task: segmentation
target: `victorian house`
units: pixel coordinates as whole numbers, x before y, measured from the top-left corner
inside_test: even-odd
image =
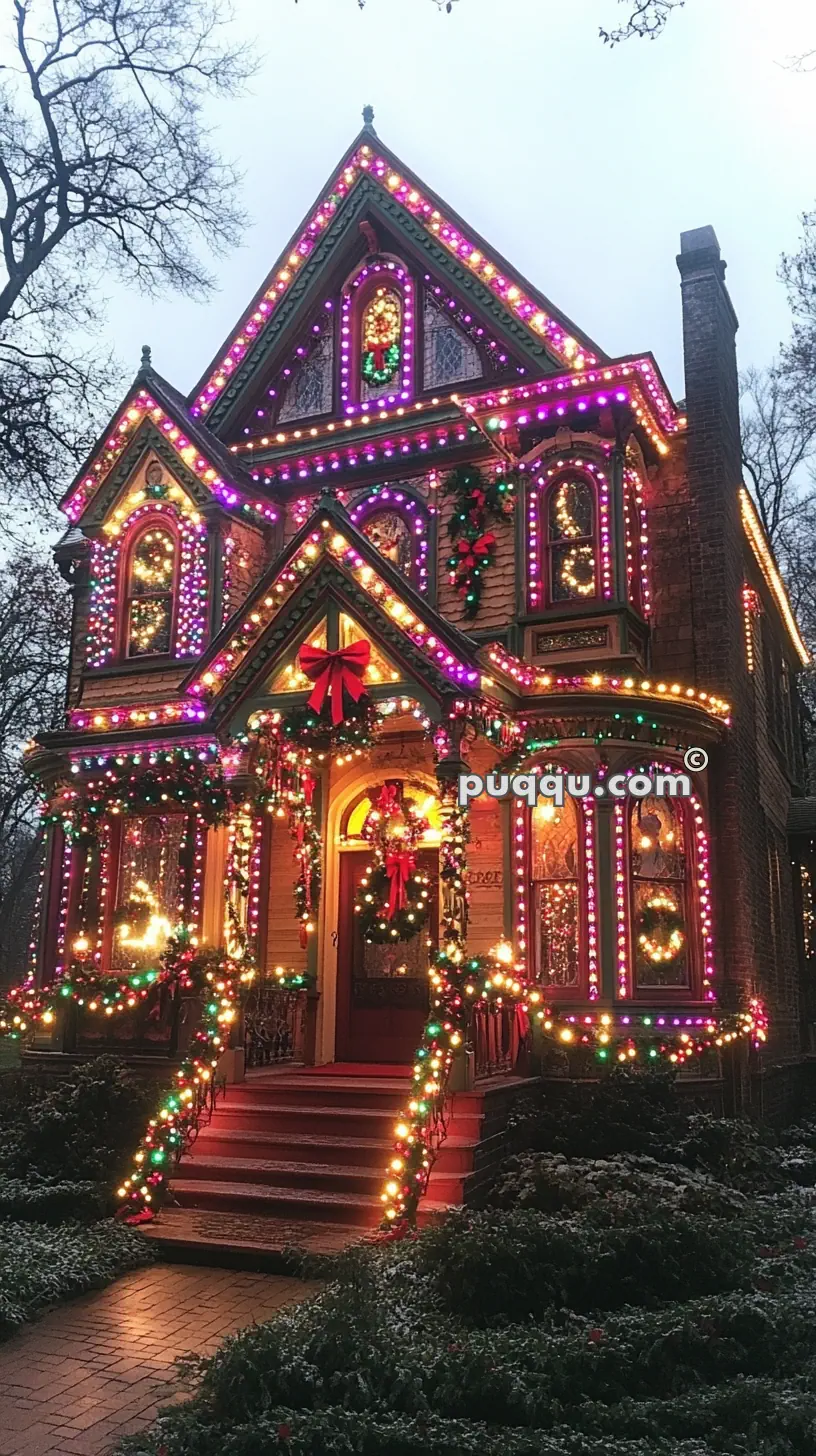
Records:
[[[611,359],[387,149],[366,123],[189,398],[159,376],[146,349],[132,388],[61,504],[70,524],[55,555],[73,590],[74,618],[65,728],[41,735],[29,759],[48,799],[47,850],[35,953],[37,987],[79,986],[89,970],[135,992],[125,1003],[89,992],[39,1030],[29,1055],[57,1063],[114,1045],[140,1066],[175,1066],[195,1035],[196,997],[144,993],[179,920],[199,948],[220,950],[258,970],[216,1071],[232,1084],[174,1180],[176,1198],[198,1208],[266,1209],[362,1223],[376,1219],[397,1116],[399,1148],[385,1200],[404,1205],[412,1147],[439,1145],[428,1200],[469,1198],[497,1146],[510,1092],[531,1077],[600,1076],[605,1066],[667,1059],[729,1107],[769,1106],[790,1094],[809,1051],[810,809],[804,788],[796,677],[809,658],[741,471],[734,314],[713,229],[684,232],[679,255],[687,398],[674,402],[650,353]],[[460,774],[589,775],[583,798],[479,796],[457,807]],[[690,793],[612,794],[607,783],[660,772],[690,776]],[[441,1144],[442,1100],[454,1108]]]

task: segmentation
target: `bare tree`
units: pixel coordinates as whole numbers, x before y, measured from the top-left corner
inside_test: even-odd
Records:
[[[684,6],[686,0],[618,0],[618,4],[624,4],[630,12],[624,23],[610,31],[600,28],[600,36],[606,44],[615,45],[625,40],[636,37],[654,39],[662,33],[673,11]]]
[[[243,218],[236,204],[237,173],[220,159],[202,113],[207,97],[236,95],[252,68],[244,48],[230,43],[224,31],[232,15],[222,0],[12,0],[12,32],[4,51],[13,58],[0,65],[0,486],[7,499],[46,507],[64,481],[64,473],[83,451],[120,384],[95,345],[93,331],[102,316],[101,279],[114,275],[152,294],[168,288],[190,294],[206,293],[214,283],[200,256],[202,249],[218,252],[237,240]]]
[[[816,650],[816,412],[802,394],[795,379],[779,365],[766,370],[749,369],[741,378],[743,464],[750,488],[788,588],[794,610],[808,644]]]
[[[20,755],[25,742],[38,730],[58,726],[64,720],[65,676],[71,618],[70,595],[49,559],[19,555],[0,568],[0,974],[21,974],[28,936],[40,851],[37,830],[37,790],[21,770]]]

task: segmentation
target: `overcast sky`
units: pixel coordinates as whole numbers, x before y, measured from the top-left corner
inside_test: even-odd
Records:
[[[253,220],[242,247],[218,265],[220,290],[211,300],[152,303],[132,294],[111,296],[109,333],[119,355],[136,370],[141,343],[152,344],[154,365],[180,389],[191,389],[361,125],[362,104],[372,103],[379,137],[612,356],[651,348],[677,397],[683,393],[678,274],[675,266],[680,230],[712,223],[728,265],[728,283],[740,320],[740,365],[767,363],[787,330],[786,299],[776,276],[779,254],[796,246],[799,214],[816,203],[816,74],[797,75],[784,65],[788,56],[816,46],[816,3],[806,0],[690,0],[657,42],[632,41],[612,52],[598,41],[598,25],[618,20],[616,0],[457,0],[451,15],[440,14],[431,0],[369,0],[363,12],[350,0],[234,0],[241,28],[255,39],[262,62],[246,98],[219,105],[212,115],[224,154],[238,160],[245,174],[244,200]]]

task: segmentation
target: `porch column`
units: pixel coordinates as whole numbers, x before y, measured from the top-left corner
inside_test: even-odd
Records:
[[[617,986],[617,941],[615,827],[614,818],[615,802],[607,799],[596,802],[596,904],[600,974],[600,1002],[609,1006],[615,999]]]

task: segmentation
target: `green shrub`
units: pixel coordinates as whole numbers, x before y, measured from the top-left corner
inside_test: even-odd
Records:
[[[113,1181],[127,1164],[155,1104],[155,1089],[140,1083],[114,1058],[101,1057],[79,1067],[47,1091],[25,1072],[0,1079],[0,1171],[13,1178],[27,1177],[32,1172],[58,1181]]]
[[[69,1297],[106,1284],[120,1274],[148,1262],[151,1256],[148,1246],[134,1231],[110,1221],[88,1228],[67,1224],[55,1229],[44,1224],[0,1222],[0,1337],[6,1336],[47,1306]]]
[[[735,1223],[724,1230],[709,1219],[656,1207],[644,1221],[598,1228],[585,1219],[548,1217],[523,1208],[500,1213],[454,1213],[418,1243],[418,1262],[449,1311],[476,1322],[534,1317],[552,1304],[580,1312],[617,1308],[628,1303],[643,1305],[734,1288],[747,1270],[749,1249],[745,1232]]]
[[[0,1174],[0,1219],[13,1219],[53,1224],[69,1221],[91,1222],[113,1212],[113,1191],[96,1182],[86,1181],[72,1182],[39,1178],[32,1173],[25,1179],[8,1178]]]
[[[648,1211],[657,1205],[692,1213],[707,1213],[717,1217],[730,1216],[745,1208],[746,1198],[707,1175],[676,1164],[661,1163],[652,1158],[635,1154],[620,1154],[605,1160],[568,1159],[564,1154],[524,1153],[512,1159],[497,1182],[490,1199],[491,1206],[499,1208],[528,1207],[547,1213],[576,1212],[601,1204],[623,1211]]]

